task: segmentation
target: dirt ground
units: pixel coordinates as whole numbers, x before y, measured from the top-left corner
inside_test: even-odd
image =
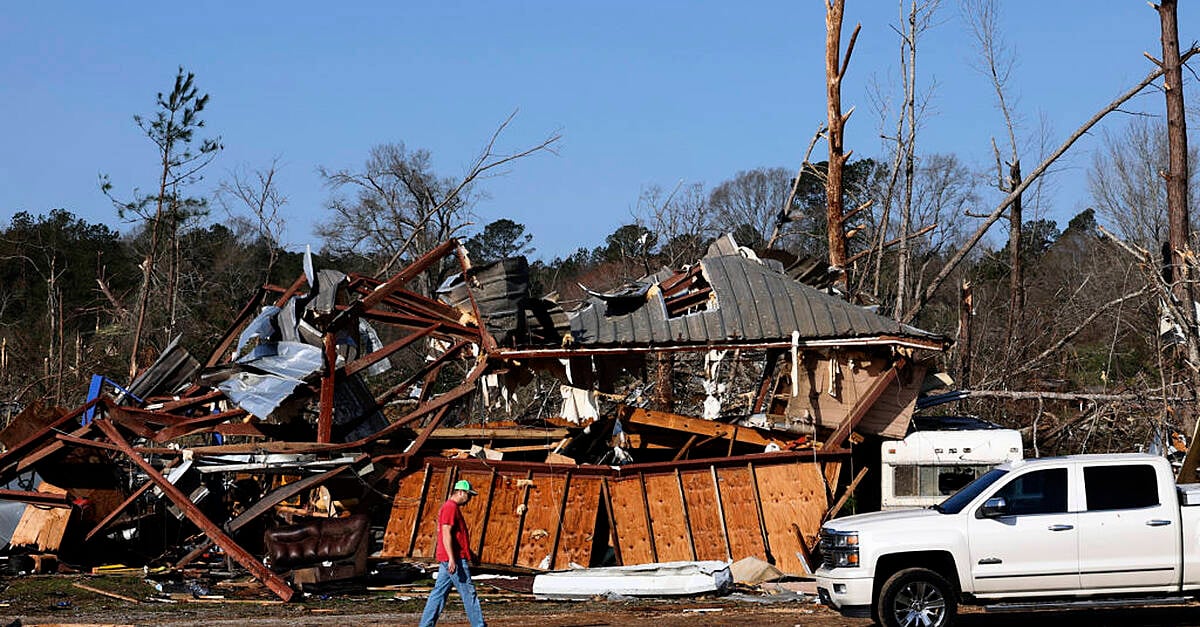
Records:
[[[175,603],[146,603],[153,590],[138,577],[24,577],[0,582],[0,625],[205,625],[209,627],[325,627],[417,625],[425,596],[392,592],[329,596],[312,595],[285,605],[253,592],[224,590],[224,599],[180,599]],[[484,614],[492,627],[679,627],[741,625],[776,627],[867,627],[871,620],[845,618],[810,601],[753,602],[726,598],[675,600],[597,600],[582,602],[541,602],[517,594],[484,596]],[[959,623],[965,627],[986,627],[1051,625],[1055,627],[1200,626],[1200,606],[1009,613],[989,613],[969,607]],[[453,594],[439,625],[460,627],[468,624],[457,596]],[[129,602],[79,588],[77,583],[130,598]]]

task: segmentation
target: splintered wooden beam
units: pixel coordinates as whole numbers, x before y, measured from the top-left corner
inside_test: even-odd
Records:
[[[380,285],[372,292],[356,303],[363,309],[369,309],[374,307],[394,292],[402,287],[442,258],[455,251],[458,246],[457,240],[449,239],[422,256]]]
[[[669,413],[624,406],[618,412],[619,418],[631,423],[690,433],[694,435],[715,436],[747,444],[765,446],[774,441],[753,428],[734,425]]]
[[[102,520],[94,526],[84,538],[84,542],[90,541],[94,536],[103,530],[125,511],[129,506],[154,485],[153,481],[146,481],[125,500],[120,504]]]
[[[325,369],[321,380],[317,436],[317,443],[330,443],[332,439],[332,432],[335,390],[336,386],[336,361],[337,357],[336,340],[336,334],[328,331],[324,336],[324,355]]]
[[[528,427],[443,427],[435,430],[430,434],[430,439],[513,439],[517,440],[540,439],[546,439],[561,440],[569,435],[569,431],[564,428],[553,428],[547,429]]]
[[[46,492],[4,489],[0,489],[0,500],[7,501],[16,501],[42,507],[61,508],[72,508],[71,503],[65,494],[58,494]]]
[[[823,522],[832,518],[838,514],[849,498],[855,491],[859,484],[867,474],[869,467],[863,466],[858,472],[843,494],[838,500],[828,511],[824,517]]]
[[[865,395],[860,397],[845,418],[823,444],[824,449],[840,447],[859,424],[883,393],[897,378],[899,370],[903,364],[903,360],[899,360],[890,368],[875,380]]]
[[[184,514],[193,523],[230,556],[263,583],[285,602],[291,599],[295,591],[284,580],[265,566],[255,557],[235,542],[217,525],[205,516],[194,503],[135,450],[121,434],[115,425],[106,418],[97,418],[93,423],[101,430],[110,441],[121,449],[124,455],[140,468]]]

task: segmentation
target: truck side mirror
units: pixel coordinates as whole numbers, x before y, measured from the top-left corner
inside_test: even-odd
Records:
[[[994,518],[1007,515],[1008,509],[1006,500],[1002,497],[993,497],[986,500],[979,510],[977,516],[980,518]]]

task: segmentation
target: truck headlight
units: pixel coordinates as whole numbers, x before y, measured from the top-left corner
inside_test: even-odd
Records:
[[[820,546],[824,565],[829,568],[859,567],[859,537],[857,531],[838,531],[821,529]]]

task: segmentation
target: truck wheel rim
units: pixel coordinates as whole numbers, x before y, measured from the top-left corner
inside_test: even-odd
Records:
[[[941,590],[936,586],[924,581],[915,581],[906,585],[897,593],[893,606],[893,614],[898,624],[904,627],[939,627],[944,623],[946,600]]]

